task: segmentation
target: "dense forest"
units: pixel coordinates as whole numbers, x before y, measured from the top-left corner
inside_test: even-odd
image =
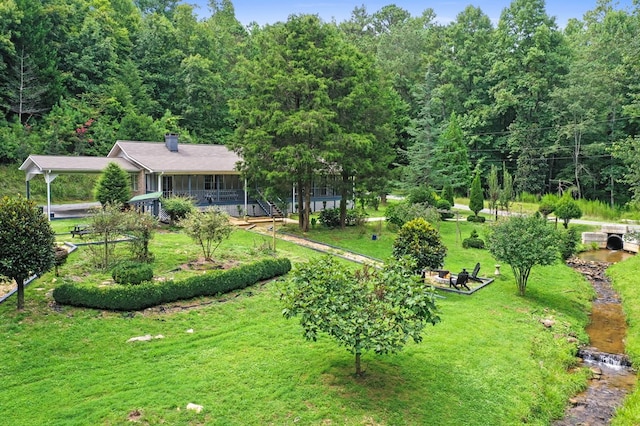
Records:
[[[537,194],[570,190],[576,198],[598,199],[617,205],[640,200],[640,10],[618,10],[612,1],[600,0],[592,11],[560,28],[546,12],[544,0],[514,0],[502,13],[497,26],[477,7],[469,6],[447,25],[438,24],[431,8],[416,17],[393,4],[371,12],[364,6],[355,8],[347,22],[324,22],[316,16],[292,16],[286,21],[262,26],[237,22],[231,0],[209,0],[210,16],[201,20],[192,7],[173,0],[2,0],[0,10],[0,164],[18,164],[30,154],[81,155],[106,155],[116,140],[161,141],[165,132],[180,133],[181,142],[227,144],[244,156],[246,174],[264,173],[265,181],[280,182],[287,179],[304,186],[305,174],[330,173],[353,188],[353,176],[370,191],[387,192],[392,181],[406,186],[427,185],[439,189],[450,184],[459,194],[467,191],[476,168],[487,177],[492,165],[511,173],[516,191]]]

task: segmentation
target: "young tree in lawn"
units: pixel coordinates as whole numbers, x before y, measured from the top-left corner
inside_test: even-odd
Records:
[[[210,208],[204,212],[194,211],[188,214],[186,218],[179,222],[184,228],[185,232],[201,247],[204,256],[207,261],[211,261],[213,254],[223,240],[229,238],[233,228],[229,221],[229,217],[227,213],[219,210]]]
[[[474,178],[471,185],[470,192],[469,209],[473,211],[475,216],[477,217],[479,212],[484,208],[484,197],[481,184],[480,170],[477,168]]]
[[[399,231],[393,245],[393,258],[400,259],[405,256],[409,256],[415,260],[418,271],[425,269],[435,269],[439,268],[443,265],[447,250],[441,240],[440,233],[432,225],[422,218],[418,218],[405,223]]]
[[[95,256],[95,265],[104,269],[108,269],[111,261],[110,257],[113,253],[114,249],[114,240],[122,234],[126,228],[126,218],[125,214],[122,210],[122,205],[119,203],[106,203],[103,208],[95,208],[90,217],[90,228],[97,238],[102,244],[95,246],[89,246],[91,251]]]
[[[54,261],[55,273],[56,277],[59,276],[59,267],[65,264],[69,254],[69,252],[65,247],[55,245],[54,248]]]
[[[568,190],[556,204],[555,207],[555,213],[558,218],[563,220],[563,225],[566,230],[571,219],[577,219],[582,217],[582,212],[580,208],[576,202],[571,196]]]
[[[126,230],[133,238],[130,244],[130,250],[135,259],[141,262],[149,263],[153,261],[154,256],[149,249],[149,244],[153,236],[155,230],[158,224],[158,220],[150,213],[141,213],[132,209],[125,213]]]
[[[103,207],[109,204],[125,204],[131,199],[131,192],[129,175],[119,166],[115,162],[110,162],[98,180],[94,189],[95,198],[101,203]]]
[[[512,176],[505,167],[503,170],[503,182],[502,187],[499,198],[500,204],[505,211],[509,212],[510,203],[513,199],[513,180]]]
[[[549,214],[553,213],[559,200],[557,196],[553,194],[545,194],[541,199],[538,207],[538,211],[546,218],[547,218]]]
[[[500,195],[500,187],[498,177],[498,170],[496,166],[492,165],[490,169],[488,180],[488,192],[487,190],[489,209],[495,211],[495,219],[497,222],[498,216],[498,207]]]
[[[22,197],[11,197],[5,196],[0,201],[0,263],[0,275],[13,279],[17,286],[17,309],[21,311],[24,307],[24,282],[29,276],[42,274],[50,270],[54,265],[54,246],[55,236],[47,219],[33,202]]]
[[[401,350],[410,338],[419,343],[422,339],[421,333],[428,323],[435,324],[439,322],[433,292],[425,287],[413,273],[415,265],[398,262],[385,265],[381,270],[366,266],[360,270],[354,271],[330,256],[325,256],[300,265],[291,273],[291,278],[281,290],[281,298],[284,304],[283,315],[287,318],[299,316],[306,340],[315,341],[319,332],[325,332],[355,355],[355,374],[362,377],[361,354],[369,349],[379,354],[395,353]]]
[[[559,259],[559,236],[553,227],[548,224],[545,218],[537,214],[533,216],[512,216],[505,220],[496,223],[489,234],[488,243],[489,250],[498,261],[508,263],[512,268],[520,295],[524,296],[531,269],[535,266],[551,265]]]

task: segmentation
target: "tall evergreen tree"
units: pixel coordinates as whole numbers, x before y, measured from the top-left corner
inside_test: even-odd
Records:
[[[130,181],[129,176],[122,168],[115,163],[109,163],[96,183],[95,192],[96,199],[101,203],[103,207],[109,204],[124,204],[128,202],[131,197]]]

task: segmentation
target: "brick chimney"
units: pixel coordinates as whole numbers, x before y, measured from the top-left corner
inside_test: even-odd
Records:
[[[168,133],[170,134],[165,134],[165,145],[168,150],[172,152],[178,152],[178,134]]]

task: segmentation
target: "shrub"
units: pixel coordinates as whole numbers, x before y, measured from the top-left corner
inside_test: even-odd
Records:
[[[153,277],[153,270],[150,265],[143,263],[128,261],[130,262],[123,262],[115,266],[112,270],[111,274],[113,279],[116,283],[123,284],[137,285],[145,281],[150,281]]]
[[[467,221],[472,222],[480,223],[484,223],[486,219],[482,216],[469,215],[467,218]]]
[[[440,214],[436,209],[425,204],[409,204],[405,202],[388,206],[385,214],[387,222],[391,225],[389,230],[394,231],[401,228],[406,223],[417,218],[423,218],[428,222],[434,224],[440,220]]]
[[[566,261],[577,252],[580,241],[580,237],[574,228],[569,228],[563,232],[559,232],[560,238],[559,248],[562,259]]]
[[[320,212],[319,217],[319,222],[324,226],[330,228],[334,228],[340,226],[340,212],[339,208],[327,209],[325,208]]]
[[[335,228],[340,227],[340,208],[327,209],[325,208],[319,213],[319,222],[323,225],[329,228]],[[363,209],[348,209],[346,213],[346,217],[345,226],[359,226],[363,224],[367,215]]]
[[[167,198],[162,198],[161,201],[162,208],[169,216],[171,223],[178,221],[186,217],[191,212],[195,211],[195,207],[191,198],[187,197],[179,196],[174,196]]]
[[[478,234],[476,230],[474,229],[471,233],[470,237],[463,240],[463,248],[471,248],[484,249],[485,245],[484,240],[480,239]]]
[[[450,211],[452,206],[448,200],[444,199],[439,199],[436,204],[436,208],[437,208],[440,214],[440,220],[444,220],[455,217],[454,216],[454,214]]]
[[[263,280],[286,274],[291,268],[291,262],[285,258],[278,259],[268,259],[228,270],[215,270],[202,275],[194,276],[181,281],[145,282],[135,286],[115,285],[108,287],[102,287],[64,283],[54,289],[53,296],[56,303],[91,308],[125,311],[139,310],[165,303],[202,296],[210,296],[244,288]]]
[[[59,267],[65,264],[67,260],[69,253],[66,248],[65,248],[61,246],[54,246],[54,256],[55,275],[59,277]]]
[[[410,204],[426,204],[430,206],[435,206],[436,202],[436,195],[433,189],[429,187],[421,186],[417,186],[419,187],[412,188],[407,196],[407,202]]]
[[[546,194],[541,198],[538,210],[545,218],[550,214],[553,213],[559,200],[557,196],[553,194]]]
[[[421,218],[417,218],[408,222],[401,228],[393,245],[393,257],[400,260],[403,256],[410,256],[415,259],[418,270],[427,269],[437,269],[443,265],[447,249],[442,243],[439,232],[430,224]]]

